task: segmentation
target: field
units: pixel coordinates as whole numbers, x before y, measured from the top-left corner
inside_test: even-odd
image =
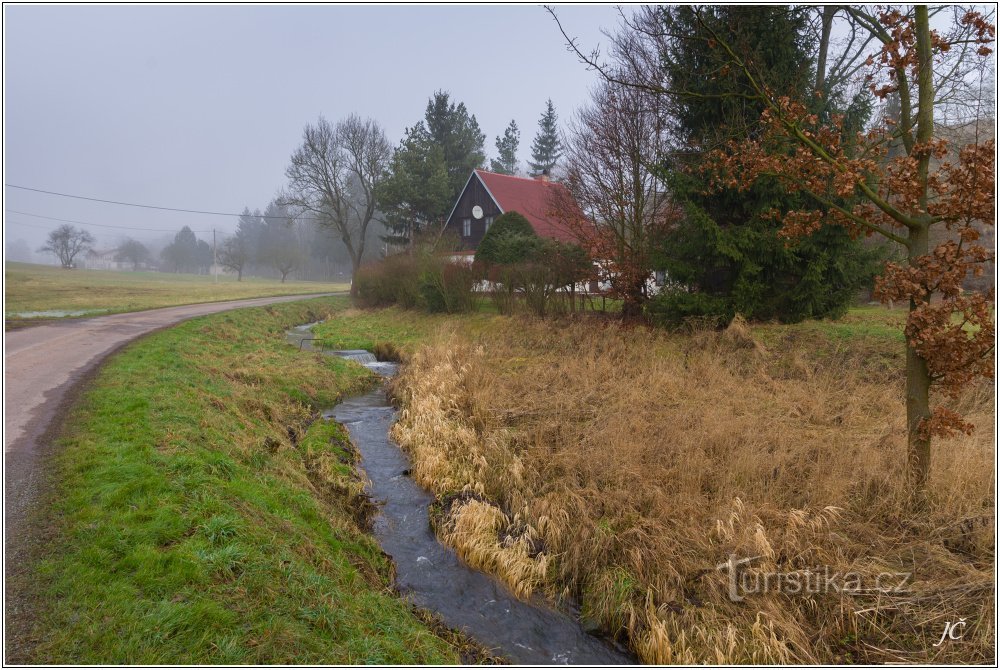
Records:
[[[404,606],[391,592],[391,567],[365,530],[370,510],[353,467],[354,451],[339,426],[315,421],[316,411],[374,382],[355,364],[299,351],[282,343],[286,327],[330,317],[313,329],[325,348],[365,348],[407,362],[392,388],[402,410],[393,434],[413,458],[413,476],[439,496],[433,515],[438,535],[473,565],[494,574],[522,596],[535,591],[580,611],[586,625],[624,642],[646,663],[993,663],[994,393],[988,384],[967,391],[958,404],[979,428],[972,436],[937,441],[929,497],[918,507],[903,485],[902,310],[854,308],[843,319],[786,325],[734,323],[728,330],[673,333],[621,326],[596,314],[546,321],[490,314],[432,315],[397,309],[357,310],[343,298],[327,298],[203,317],[144,338],[110,360],[68,421],[49,523],[54,531],[38,573],[37,598],[51,604],[36,623],[30,661],[40,663],[450,663],[477,658],[474,647]],[[768,575],[807,579],[826,568],[841,577],[830,589],[776,590]],[[963,641],[936,647],[945,621],[966,620]]]
[[[350,287],[346,284],[290,281],[283,284],[277,280],[245,279],[239,283],[233,276],[219,276],[217,283],[210,276],[151,272],[120,272],[89,270],[66,270],[52,266],[7,262],[5,269],[5,321],[15,325],[39,312],[34,318],[59,317],[64,311],[76,316],[133,311],[186,304],[304,293],[320,293],[345,291]]]
[[[737,321],[727,330],[669,334],[585,320],[554,322],[498,319],[475,334],[445,323],[427,346],[417,348],[393,388],[403,411],[393,433],[414,459],[413,476],[438,494],[437,532],[472,564],[497,575],[521,595],[537,591],[579,606],[586,623],[622,641],[649,663],[992,663],[994,659],[994,393],[985,382],[962,395],[957,405],[979,428],[972,436],[937,441],[929,497],[918,504],[905,487],[901,313],[865,307],[836,322],[749,326]],[[962,642],[937,646],[947,621],[966,621]]]
[[[414,612],[392,594],[391,565],[366,530],[370,510],[354,467],[355,451],[337,424],[316,420],[316,411],[375,383],[371,373],[355,363],[296,350],[284,343],[284,329],[323,317],[344,307],[346,300],[326,298],[202,317],[142,339],[108,361],[67,421],[48,513],[42,520],[50,529],[32,585],[34,599],[41,604],[22,662],[94,664],[366,664],[457,663],[466,644]]]

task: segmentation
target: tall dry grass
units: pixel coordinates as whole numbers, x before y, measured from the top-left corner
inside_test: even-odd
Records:
[[[510,320],[473,340],[446,334],[413,356],[393,386],[403,407],[393,435],[412,455],[414,476],[443,500],[438,532],[470,563],[498,575],[522,596],[535,591],[580,603],[583,618],[628,644],[647,663],[993,662],[995,633],[994,600],[993,391],[985,386],[968,391],[960,404],[980,428],[973,436],[937,442],[929,495],[922,509],[907,497],[903,469],[905,448],[901,361],[870,343],[836,347],[791,337],[767,351],[739,321],[726,332],[672,335],[582,323],[548,323]],[[769,573],[808,575],[825,568],[853,591],[804,593],[770,590],[735,601],[729,596],[731,573],[748,583]],[[966,620],[964,640],[935,647],[946,621]],[[875,578],[881,573],[913,573],[898,594],[899,578]]]

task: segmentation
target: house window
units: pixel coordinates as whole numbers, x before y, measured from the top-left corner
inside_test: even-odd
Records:
[[[485,231],[488,231],[493,222],[494,218],[493,216],[489,216],[485,218]]]
[[[471,237],[471,218],[465,218],[462,220],[463,232],[463,237]]]

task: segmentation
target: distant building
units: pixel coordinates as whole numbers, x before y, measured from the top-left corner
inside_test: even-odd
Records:
[[[121,271],[132,269],[132,263],[125,261],[117,261],[115,258],[119,249],[101,250],[92,250],[86,251],[83,264],[84,269]]]

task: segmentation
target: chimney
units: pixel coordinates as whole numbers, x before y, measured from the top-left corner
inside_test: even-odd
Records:
[[[546,182],[550,182],[551,181],[548,169],[544,169],[535,175],[534,174],[534,179]]]

